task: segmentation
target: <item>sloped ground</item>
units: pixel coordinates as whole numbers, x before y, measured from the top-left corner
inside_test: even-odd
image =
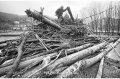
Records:
[[[120,61],[116,61],[106,57],[105,60],[103,67],[103,71],[102,78],[120,78]]]
[[[104,66],[103,64],[103,69],[102,78],[120,78],[120,61],[113,60],[109,58],[105,57]],[[68,77],[70,78],[96,78],[97,73],[99,66],[100,62],[97,63],[90,67],[83,70],[79,70],[72,75]]]
[[[80,70],[78,71],[73,75],[69,77],[73,78],[95,78],[96,76],[99,65],[99,62],[90,67],[83,70]]]

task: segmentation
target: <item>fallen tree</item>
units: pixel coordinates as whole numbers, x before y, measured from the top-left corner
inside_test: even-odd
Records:
[[[89,47],[90,48],[84,49],[84,50],[80,51],[79,52],[72,54],[62,58],[58,59],[50,65],[49,65],[45,68],[46,71],[45,72],[47,72],[50,71],[51,72],[54,71],[56,69],[61,67],[69,66],[70,64],[73,64],[76,61],[80,59],[81,59],[91,54],[93,54],[96,51],[104,47],[104,46],[106,46],[108,43],[104,42],[100,44],[96,45],[92,47]],[[36,72],[36,74],[33,74],[33,77],[34,75],[39,74],[39,77],[41,73],[39,73],[39,71],[38,72]],[[24,76],[23,77],[26,77],[32,74],[28,74],[28,75],[26,75],[24,74]],[[71,53],[71,51],[69,51],[69,53],[66,50],[67,54]],[[74,48],[73,50],[76,49]],[[33,69],[33,71],[35,70]],[[77,50],[79,50],[77,49]],[[81,47],[82,47],[82,46]],[[84,46],[83,46],[84,47]],[[77,47],[78,48],[78,47]],[[80,47],[79,47],[80,48]],[[97,47],[97,48],[96,47]],[[70,50],[70,49],[69,49]],[[52,61],[51,61],[52,62]],[[36,69],[35,69],[36,70]],[[61,70],[60,71],[61,71]],[[32,72],[32,71],[31,71]],[[27,73],[26,73],[27,74]],[[49,75],[49,74],[48,75]]]
[[[97,78],[101,78],[102,76],[103,67],[104,61],[104,56],[101,60],[100,64],[99,65],[98,71],[96,77]]]
[[[119,39],[112,45],[111,45],[105,50],[96,56],[92,58],[84,60],[77,61],[77,62],[69,67],[57,76],[58,77],[62,77],[63,78],[67,77],[71,75],[76,71],[79,69],[80,70],[84,69],[91,66],[97,62],[101,60],[99,59],[101,59],[107,54],[115,47],[120,43],[120,39]]]
[[[93,44],[86,44],[75,48],[72,48],[72,49],[67,49],[68,51],[66,51],[66,54],[70,54],[76,51],[75,50],[79,50],[79,51],[89,47],[93,45]],[[24,74],[22,77],[27,77],[32,74],[32,73],[35,72],[36,70],[38,70],[38,67]],[[56,58],[57,55],[59,54],[56,53],[55,55],[53,55],[50,57],[51,59]],[[60,56],[63,56],[64,55],[64,53],[61,53]],[[35,74],[38,74],[39,72],[37,72]],[[74,51],[73,50],[74,50]],[[52,62],[52,61],[51,62]],[[34,75],[34,74],[33,75]]]
[[[26,61],[20,62],[20,64],[18,68],[21,69],[25,67],[28,65],[38,60],[40,62],[42,61],[42,59],[44,56],[41,55],[47,55],[47,54],[49,55],[49,54],[53,56],[56,56],[56,53],[53,53],[54,52],[61,50],[62,49],[70,47],[68,45],[66,46],[66,45],[64,45],[55,49],[43,53],[41,53],[39,55],[35,55],[34,58]],[[4,75],[13,67],[12,65],[1,68],[0,68],[0,76]],[[53,53],[53,54],[50,54],[50,53]],[[55,55],[53,55],[53,54],[55,54]],[[13,60],[12,61],[13,61]]]
[[[48,24],[52,26],[58,30],[61,30],[62,29],[60,25],[59,25],[55,22],[49,19],[40,13],[38,14],[29,10],[27,10],[25,11],[28,16],[28,17],[32,17],[36,20],[41,21],[41,19],[43,23]]]
[[[18,68],[18,69],[21,69],[29,65],[30,64],[37,61],[39,63],[39,62],[42,62],[42,60],[44,57],[46,57],[46,55],[43,56],[35,55],[35,57],[33,59],[29,59],[29,60],[23,61],[20,64]],[[2,76],[2,75],[5,75],[12,68],[12,65],[0,68],[0,74]],[[92,46],[93,44],[85,44],[85,45],[79,46],[79,50],[81,50],[86,48]],[[50,56],[51,58],[55,58],[57,54],[57,53],[48,54],[47,56]],[[58,48],[55,50],[54,51],[51,51],[51,52],[55,52],[55,51],[58,50]],[[67,52],[68,54],[71,53],[69,48],[69,52]],[[61,55],[64,55],[64,53],[61,54]],[[15,60],[8,61],[10,62]],[[61,48],[59,48],[59,51]],[[9,62],[6,62],[6,64]],[[76,48],[74,48],[75,50]],[[78,48],[78,47],[77,47]],[[72,48],[73,49],[73,48]],[[77,50],[78,50],[78,49]],[[50,51],[49,52],[50,52]],[[37,63],[36,63],[37,64]]]
[[[59,67],[67,66],[70,65],[83,58],[95,53],[97,51],[103,48],[104,47],[109,43],[106,42],[101,43],[99,44],[86,49],[75,53],[67,56],[68,57],[64,57],[55,61],[53,64],[47,67],[47,70],[53,70]]]
[[[19,65],[21,59],[23,54],[23,48],[27,39],[27,34],[24,34],[22,38],[22,42],[21,43],[18,47],[17,49],[18,53],[18,55],[16,59],[13,64],[13,66],[9,71],[6,76],[7,77],[9,78],[12,77],[12,76],[16,70]]]
[[[39,56],[41,57],[37,57],[26,61],[20,62],[19,67],[18,65],[18,69],[20,69],[24,68],[30,64],[36,61],[40,61],[38,62],[43,61],[41,60],[45,57],[43,56]],[[0,76],[4,75],[14,66],[12,65],[8,66],[5,67],[1,68],[0,69]]]

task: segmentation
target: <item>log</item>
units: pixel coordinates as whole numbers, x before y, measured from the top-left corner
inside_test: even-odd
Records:
[[[18,68],[21,69],[36,61],[40,61],[38,62],[42,61],[42,60],[45,56],[34,55],[36,56],[32,59],[25,61],[21,62]],[[12,65],[6,67],[0,68],[0,76],[4,75],[5,73],[6,75],[6,72],[10,71],[8,70],[12,68]],[[81,47],[78,47],[82,49],[81,50],[86,48],[92,45],[93,44],[84,44],[86,45],[82,45]],[[55,58],[57,54],[57,52],[55,53],[49,54],[47,55],[51,55],[51,58]],[[58,48],[55,50],[49,52],[55,52],[56,50],[60,50],[62,48]],[[68,54],[70,53],[68,52],[67,52]],[[85,48],[82,48],[83,47]],[[80,50],[81,49],[79,49],[79,50]],[[11,59],[11,61],[12,61],[12,60]]]
[[[39,40],[40,44],[42,44],[44,48],[48,51],[48,50],[47,46],[43,43],[42,39],[36,34],[35,35],[38,40]]]
[[[59,25],[55,22],[47,18],[43,15],[39,13],[39,14],[36,13],[29,10],[27,10],[25,11],[29,18],[30,17],[31,17],[35,19],[36,20],[41,21],[42,18],[42,22],[46,24],[48,24],[52,26],[58,30],[61,30],[62,29],[60,25]]]
[[[26,61],[20,62],[19,67],[18,65],[18,69],[20,69],[24,68],[30,64],[36,61],[43,61],[41,60],[45,57],[43,56],[39,56],[41,57],[37,57]],[[9,66],[1,68],[0,69],[0,76],[4,75],[14,66],[12,65]]]
[[[120,43],[120,39],[118,39],[111,47],[111,45],[105,50],[96,56],[92,58],[84,60],[77,61],[77,62],[69,67],[57,76],[57,77],[61,78],[65,78],[71,75],[79,69],[80,70],[87,68],[91,66],[99,61],[113,49],[113,47],[115,47]]]
[[[16,59],[13,64],[13,66],[7,74],[6,76],[7,78],[11,78],[14,73],[19,65],[21,59],[23,54],[23,48],[27,39],[27,35],[26,33],[23,37],[21,44],[19,45],[17,49],[18,53],[18,55]]]
[[[89,43],[91,44],[87,44],[80,46],[68,49],[66,49],[67,54],[69,54],[80,51],[86,48],[93,46],[95,44]]]
[[[76,52],[74,50],[79,50],[79,51],[89,47],[93,45],[94,44],[86,44],[75,48],[72,48],[72,50],[70,49],[67,50],[66,53],[69,54]],[[36,70],[38,70],[38,68],[37,68],[33,69],[33,70],[28,72],[29,73],[24,74],[23,77],[26,77],[30,75],[30,73],[35,71]],[[51,58],[52,59],[56,57],[57,56],[57,52],[55,56],[54,54]],[[37,73],[38,76],[39,73],[39,77],[41,73],[39,72],[38,72],[35,74],[33,75],[34,77]],[[62,54],[60,56],[64,55],[64,53],[60,53]],[[51,62],[52,62],[52,61],[51,60]]]
[[[50,42],[55,43],[62,43],[58,40],[46,39],[41,39],[46,43],[52,43]],[[0,41],[0,44],[5,44],[10,41],[17,41],[21,39],[12,39],[14,40],[10,40]],[[30,39],[26,41],[26,43],[37,42],[39,42],[39,40],[37,39]],[[7,45],[0,45],[0,47],[5,46]]]
[[[59,40],[45,39],[41,39],[46,43],[61,43],[61,41]],[[36,42],[40,42],[39,41],[38,39],[32,39],[30,41],[29,39],[26,43]]]
[[[29,78],[33,75],[39,70],[41,70],[49,64],[50,62],[51,57],[49,56],[48,56],[43,59],[43,63],[34,69],[30,72],[26,73],[21,77],[23,78]]]
[[[103,42],[103,43],[96,45],[86,49],[73,54],[69,55],[66,57],[64,57],[55,61],[53,64],[47,67],[48,70],[53,70],[59,67],[62,67],[70,65],[76,62],[77,61],[82,59],[90,55],[95,53],[97,51],[101,49],[107,45],[108,43],[107,42]]]
[[[0,65],[0,68],[13,64],[13,61],[15,60],[16,55],[14,57],[13,56],[12,57],[11,56],[6,57],[7,59],[1,63],[2,65]],[[28,54],[30,55],[31,54],[36,51],[35,50],[37,51],[37,50],[40,50],[41,49],[41,50],[45,50],[45,48],[43,47],[42,48],[38,48],[33,50],[29,50],[30,51],[24,52],[23,56],[21,61],[27,60],[27,59],[30,59],[35,57],[35,55],[33,55],[33,57],[26,57],[25,55],[28,55]],[[50,45],[50,46],[48,46],[48,47],[53,49],[53,48],[57,50],[56,48],[58,48],[60,45]],[[16,52],[17,53],[17,50],[16,49],[11,49],[9,50],[9,53]],[[37,52],[33,54],[38,54],[40,56],[41,54],[40,55]],[[12,58],[12,60],[11,61],[9,61]],[[36,56],[37,58],[38,56]],[[8,60],[9,62],[7,62]],[[42,53],[43,54],[43,53]],[[14,59],[14,60],[13,60]]]
[[[43,55],[47,55],[47,54],[54,53],[55,51],[58,51],[62,49],[66,49],[66,48],[69,48],[69,46],[68,45],[62,45],[63,46],[57,47],[58,48],[52,49],[52,50],[38,54],[31,57],[27,57],[27,58],[25,58],[25,59],[30,59],[31,58],[39,57]],[[14,60],[11,60],[11,61],[8,60],[8,61],[5,62],[2,65],[0,65],[0,68],[7,66],[12,64]],[[39,51],[43,49],[39,48],[38,49],[34,49],[23,54],[28,54],[28,53],[35,52],[35,51]],[[23,59],[24,60],[24,59]],[[9,61],[9,62],[8,61]]]
[[[2,43],[4,44],[0,44],[0,49],[2,49],[8,46],[7,45],[6,43]]]
[[[99,65],[98,71],[96,77],[97,78],[101,78],[102,76],[103,67],[104,61],[104,56],[101,60],[100,64]]]
[[[74,19],[73,15],[72,14],[70,7],[67,7],[68,12],[73,22],[75,22]]]
[[[6,43],[10,41],[16,41],[20,39],[12,39],[14,40],[10,40],[0,41],[0,44]]]

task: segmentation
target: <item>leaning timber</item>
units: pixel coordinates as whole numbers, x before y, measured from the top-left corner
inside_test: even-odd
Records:
[[[17,50],[18,51],[18,55],[14,63],[13,62],[13,66],[7,74],[6,76],[7,78],[11,78],[13,74],[16,70],[19,65],[21,59],[23,54],[23,49],[24,45],[26,42],[27,38],[27,34],[26,33],[23,37],[22,41]]]
[[[91,66],[97,62],[101,60],[99,59],[101,59],[107,54],[115,47],[120,43],[120,39],[118,39],[113,45],[109,45],[109,47],[105,50],[96,56],[92,58],[84,60],[81,60],[72,65],[65,70],[61,73],[59,73],[61,74],[56,77],[62,77],[63,78],[67,77],[71,75],[76,71],[79,69],[83,70],[81,69],[83,69]]]
[[[61,26],[56,23],[53,21],[47,18],[43,15],[39,13],[39,14],[36,13],[29,10],[27,10],[25,11],[28,16],[28,17],[32,17],[36,20],[41,21],[41,19],[43,23],[48,24],[52,26],[58,30],[61,30]]]

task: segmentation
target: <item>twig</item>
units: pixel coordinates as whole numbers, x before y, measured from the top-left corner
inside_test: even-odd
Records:
[[[36,34],[35,35],[36,37],[45,48],[48,52],[49,50],[48,51],[47,47],[43,42],[41,38]]]

